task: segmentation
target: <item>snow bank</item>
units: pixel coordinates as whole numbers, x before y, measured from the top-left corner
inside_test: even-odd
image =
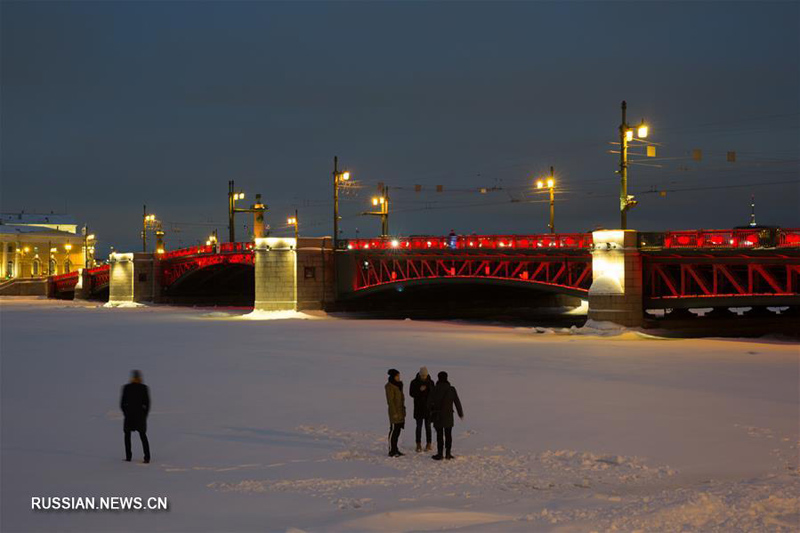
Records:
[[[146,305],[141,303],[124,301],[126,302],[110,301],[102,305],[106,308],[137,308],[146,307]]]
[[[271,311],[255,310],[240,317],[243,319],[250,320],[274,320],[297,319],[301,319],[305,320],[322,318],[321,317],[308,314],[303,312],[287,310],[288,311]]]
[[[581,329],[574,326],[571,329],[571,333],[575,334],[594,335],[616,335],[628,331],[628,328],[609,321],[597,321],[589,318]]]
[[[607,276],[603,276],[594,280],[589,290],[589,295],[619,295],[624,293],[619,281],[617,279]]]

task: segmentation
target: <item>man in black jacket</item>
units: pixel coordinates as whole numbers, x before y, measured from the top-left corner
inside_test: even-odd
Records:
[[[456,390],[449,382],[447,373],[443,371],[438,373],[438,380],[430,397],[430,406],[431,416],[437,435],[437,454],[431,457],[435,460],[452,459],[455,457],[451,454],[452,442],[452,429],[454,425],[453,406],[457,410],[459,418],[463,419],[464,415],[462,406]],[[445,457],[442,452],[446,451]]]
[[[124,436],[126,461],[131,461],[132,456],[131,443],[131,431],[139,432],[144,454],[144,463],[150,463],[150,452],[148,439],[146,435],[146,422],[150,407],[150,400],[148,387],[142,383],[141,371],[132,370],[131,382],[123,387],[120,405],[124,415]]]
[[[422,449],[421,442],[422,427],[425,426],[426,440],[426,451],[431,451],[431,425],[430,412],[428,406],[428,399],[430,394],[434,387],[434,383],[428,372],[427,368],[423,366],[420,370],[415,379],[411,382],[409,390],[410,395],[414,398],[414,410],[413,415],[416,422],[416,451],[421,453]]]

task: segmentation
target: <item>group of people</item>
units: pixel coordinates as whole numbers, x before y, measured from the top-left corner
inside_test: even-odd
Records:
[[[422,434],[424,429],[426,442],[425,451],[432,451],[431,439],[432,435],[431,426],[435,428],[437,436],[437,453],[431,457],[435,460],[452,459],[452,429],[454,425],[454,407],[460,419],[464,417],[463,409],[456,389],[449,383],[447,372],[441,371],[435,384],[428,371],[423,365],[409,386],[409,393],[414,401],[413,416],[416,422],[416,452],[422,452]],[[150,399],[148,387],[144,385],[141,372],[135,369],[131,375],[131,381],[123,387],[120,405],[124,415],[124,425],[125,461],[132,461],[131,432],[138,432],[142,445],[144,456],[144,463],[150,463],[150,449],[147,434],[147,418],[150,408]],[[400,432],[404,428],[406,416],[405,397],[400,372],[390,368],[385,388],[390,426],[389,435],[390,457],[397,457],[405,455],[397,449]]]
[[[437,453],[431,457],[435,460],[452,459],[452,429],[454,425],[454,406],[459,418],[463,419],[464,415],[462,406],[456,390],[449,382],[447,372],[439,371],[435,385],[426,367],[422,366],[409,387],[409,394],[414,400],[413,416],[416,422],[416,452],[422,452],[422,433],[424,427],[426,440],[425,451],[431,451],[431,424],[435,428],[437,436]],[[406,412],[403,385],[399,371],[391,368],[388,372],[388,382],[385,387],[390,425],[389,434],[389,457],[397,457],[406,455],[398,450],[399,434],[405,426]]]

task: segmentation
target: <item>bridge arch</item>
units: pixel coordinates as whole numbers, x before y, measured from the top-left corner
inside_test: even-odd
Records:
[[[586,299],[589,290],[583,288],[579,288],[531,280],[483,277],[451,276],[453,277],[436,277],[390,281],[363,288],[348,294],[347,297],[351,299],[368,297],[382,292],[391,291],[401,292],[407,289],[450,286],[467,288],[479,286],[488,287],[499,287],[539,293],[557,294]]]
[[[255,300],[255,280],[254,267],[251,262],[225,261],[184,264],[180,266],[166,264],[162,269],[162,301],[170,303],[185,304],[240,306],[252,306]]]

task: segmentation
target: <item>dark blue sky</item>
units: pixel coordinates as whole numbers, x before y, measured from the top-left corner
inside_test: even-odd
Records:
[[[557,228],[564,232],[618,225],[616,156],[607,153],[616,137],[621,99],[628,99],[630,122],[648,119],[662,167],[632,167],[629,186],[641,203],[629,216],[631,227],[644,230],[732,226],[747,223],[750,193],[756,193],[760,223],[800,226],[800,3],[374,3],[2,2],[2,200],[2,210],[69,211],[92,226],[103,242],[124,250],[137,246],[142,202],[165,221],[169,246],[193,244],[215,227],[225,234],[227,180],[234,179],[250,196],[260,191],[271,208],[267,217],[275,232],[285,232],[285,216],[298,207],[304,233],[331,234],[330,166],[336,153],[363,186],[342,202],[344,234],[377,235],[379,221],[361,216],[378,181],[393,186],[392,233],[501,232],[546,232],[547,206],[531,187],[532,179],[554,164],[558,175]],[[704,150],[701,163],[690,160],[694,148]],[[737,150],[736,164],[725,161],[728,150]],[[477,187],[502,187],[482,196]],[[644,191],[668,190],[666,197]]]

